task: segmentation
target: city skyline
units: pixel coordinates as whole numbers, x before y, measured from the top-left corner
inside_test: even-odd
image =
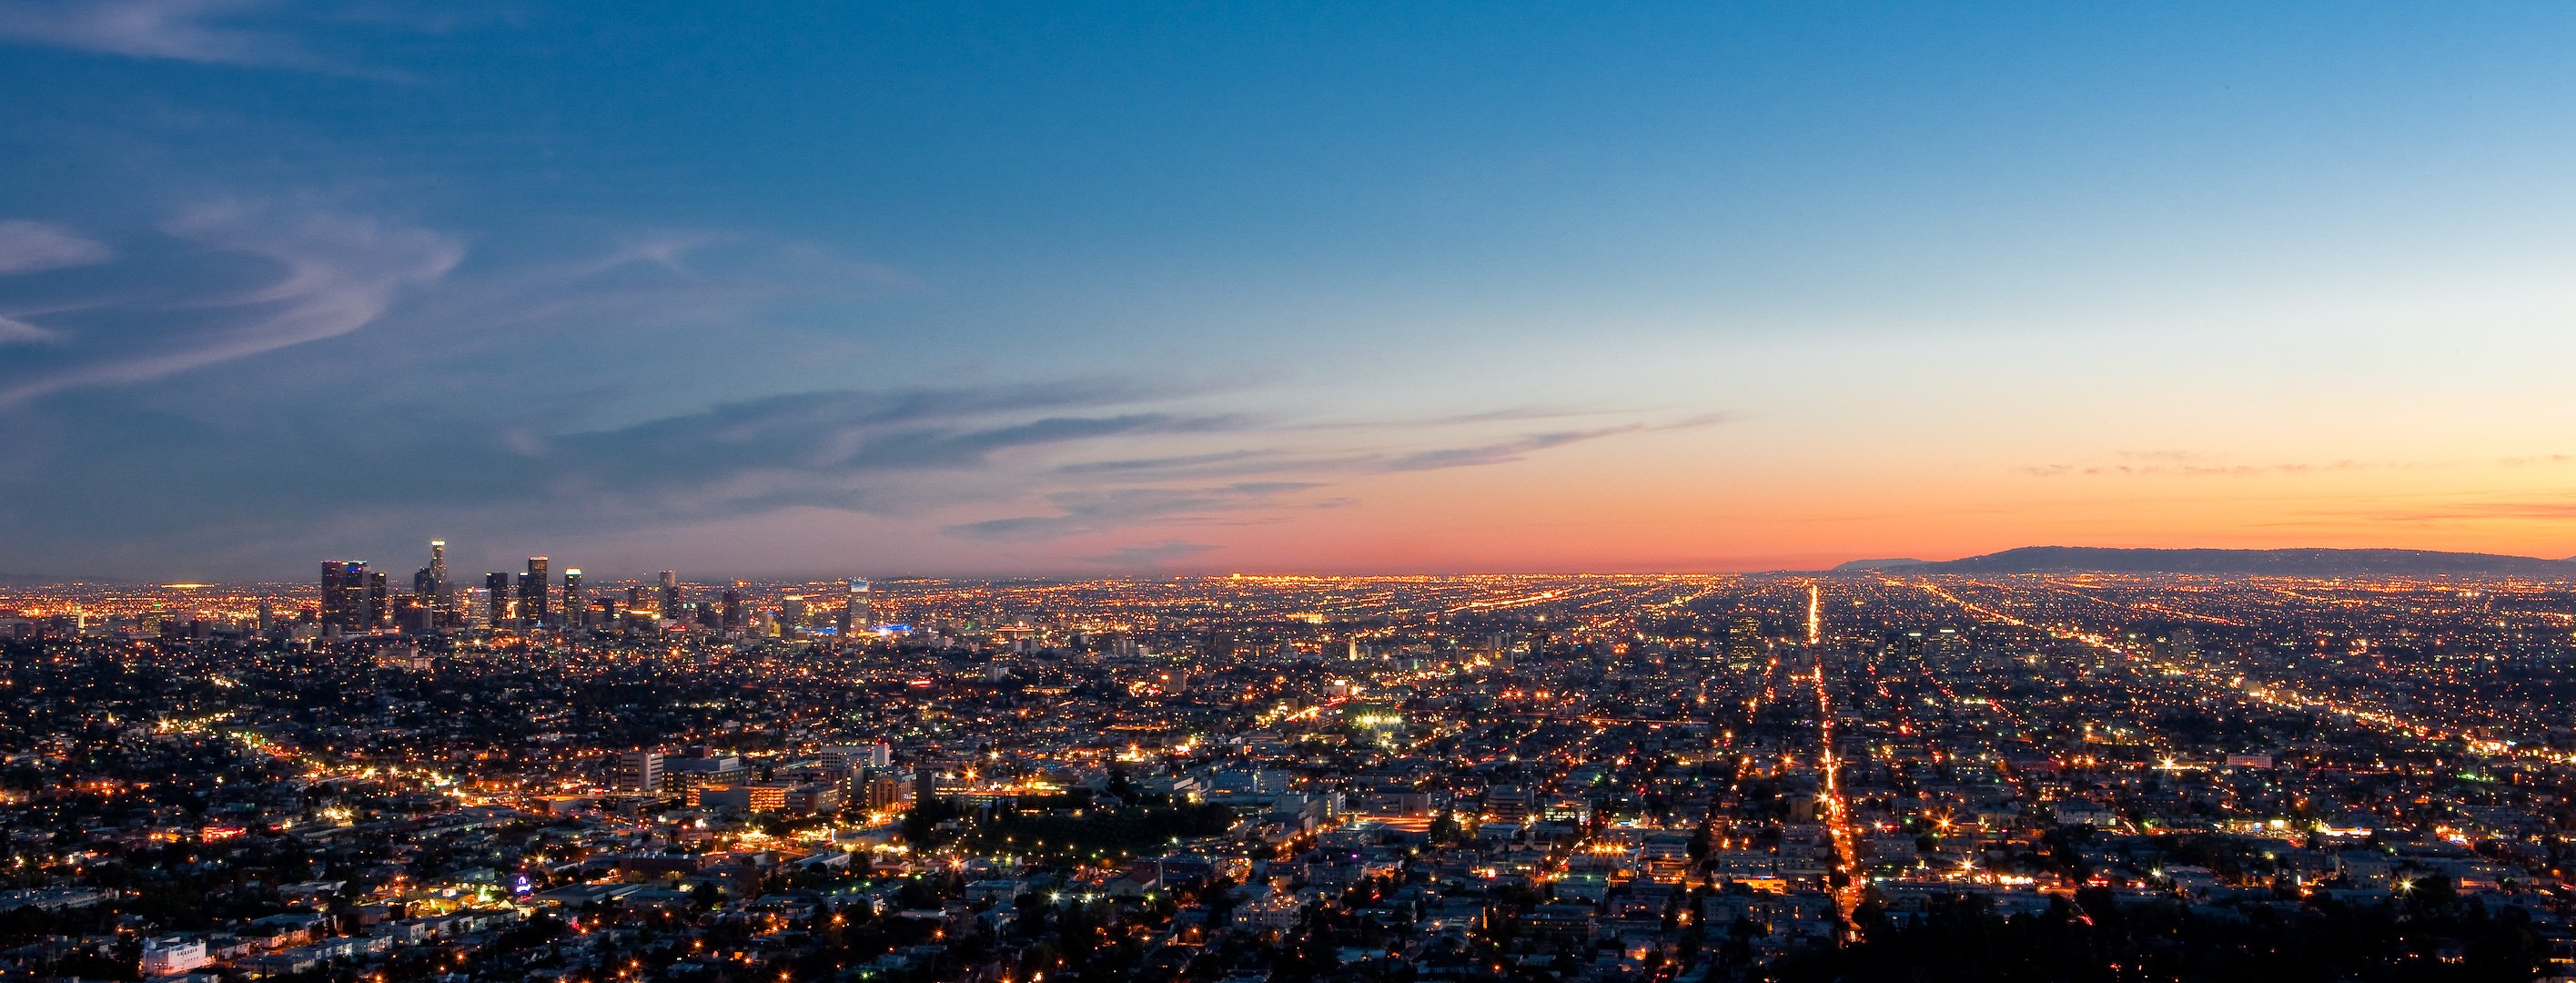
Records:
[[[577,558],[597,576],[680,568],[747,577],[1775,570],[1894,555],[1941,560],[2022,546],[2406,548],[2576,556],[2576,462],[2555,367],[2576,358],[2571,130],[2576,16],[2530,5],[2025,8],[1626,7],[762,9],[559,2],[408,13],[364,4],[0,3],[0,119],[0,465],[0,573],[45,578],[305,582],[322,556],[409,557],[430,536],[456,542],[459,582],[517,553]]]

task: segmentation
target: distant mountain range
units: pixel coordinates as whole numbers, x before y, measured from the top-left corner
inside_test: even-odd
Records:
[[[2117,573],[2239,574],[2314,577],[2415,576],[2500,576],[2576,579],[2576,559],[2551,559],[2493,554],[2394,549],[2166,549],[2035,546],[1945,561],[1898,559],[1857,560],[1834,567],[1833,572],[1899,571],[1903,572],[1985,574],[2102,572]]]

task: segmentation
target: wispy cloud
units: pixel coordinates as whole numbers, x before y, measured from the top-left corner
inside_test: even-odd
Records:
[[[1161,472],[1179,469],[1195,469],[1218,465],[1236,465],[1248,462],[1273,462],[1263,466],[1276,466],[1277,455],[1264,451],[1238,450],[1208,453],[1081,462],[1063,465],[1056,469],[1058,473],[1070,475],[1105,473],[1151,471]]]
[[[1203,554],[1218,548],[1212,544],[1188,542],[1176,539],[1168,539],[1157,543],[1122,547],[1102,553],[1081,557],[1085,561],[1123,570],[1154,570],[1167,568],[1176,561]]]
[[[20,241],[58,244],[24,254],[118,262],[107,294],[21,298],[1,328],[0,490],[14,505],[0,532],[22,544],[101,515],[127,516],[133,535],[204,550],[248,548],[289,556],[392,528],[436,527],[493,537],[658,528],[824,509],[919,525],[961,549],[1074,540],[1060,560],[1146,570],[1213,548],[1185,529],[1272,522],[1354,501],[1337,487],[1384,475],[1503,465],[1583,442],[1715,421],[1590,420],[1613,411],[1522,409],[1335,423],[1236,411],[1237,392],[1144,379],[979,380],[925,388],[816,389],[726,400],[716,394],[827,370],[725,375],[701,370],[691,354],[828,356],[863,364],[876,339],[863,330],[797,324],[804,311],[830,306],[865,320],[863,303],[915,285],[901,270],[751,234],[634,231],[593,252],[489,258],[464,273],[462,239],[373,214],[297,201],[213,204],[183,213],[122,257],[60,245],[87,239],[22,233]],[[344,399],[319,379],[366,379],[370,412],[314,413],[310,399]],[[579,369],[611,346],[666,354],[609,373]],[[45,467],[79,446],[128,448],[75,469]],[[170,472],[187,472],[197,492],[179,499],[149,489]],[[452,377],[419,371],[422,365],[499,366],[492,376]],[[150,381],[147,399],[102,398],[114,388]],[[636,378],[649,371],[687,387],[669,395]]]
[[[0,38],[103,54],[215,64],[342,71],[346,66],[315,54],[284,33],[241,24],[243,16],[275,5],[261,0],[11,0],[0,4]]]
[[[0,345],[16,343],[52,341],[57,337],[54,333],[32,324],[0,315]]]
[[[1624,434],[1699,429],[1725,422],[1727,418],[1724,414],[1700,414],[1669,422],[1655,423],[1644,422],[1576,431],[1562,431],[1532,434],[1490,443],[1403,453],[1374,461],[1375,470],[1397,472],[1480,466],[1516,462],[1535,452]]]
[[[25,220],[0,220],[0,274],[32,272],[93,264],[107,260],[112,254],[106,247],[56,224]]]
[[[602,431],[553,438],[537,448],[513,447],[548,474],[547,486],[616,501],[688,510],[738,512],[798,504],[879,511],[955,502],[954,490],[910,496],[884,484],[890,478],[932,473],[985,470],[1004,452],[1068,446],[1106,438],[1209,433],[1238,425],[1228,418],[1154,411],[1066,412],[1118,408],[1133,398],[1115,389],[1090,390],[1070,386],[994,392],[929,391],[891,394],[852,392],[802,393],[714,407],[704,411]]]
[[[1228,451],[1079,462],[1055,468],[1055,476],[1082,479],[1160,480],[1164,484],[1064,491],[1046,495],[1052,514],[1011,516],[950,525],[943,532],[975,540],[1037,541],[1113,532],[1147,525],[1216,522],[1221,517],[1293,508],[1324,508],[1349,504],[1349,498],[1298,496],[1355,477],[1508,464],[1546,450],[1623,434],[1702,427],[1723,419],[1709,414],[1669,423],[1637,423],[1577,431],[1544,432],[1464,445],[1407,450],[1360,450],[1341,447]],[[1451,418],[1453,426],[1521,418],[1514,413]],[[1292,424],[1245,427],[1247,433],[1275,435],[1307,429]],[[1229,474],[1247,479],[1223,484],[1174,484],[1189,479]]]
[[[1516,462],[1537,451],[1639,430],[1642,424],[1582,431],[1571,431],[1535,434],[1504,441],[1473,446],[1436,449],[1406,453],[1384,461],[1381,470],[1396,472],[1468,467]]]
[[[210,296],[177,310],[155,311],[131,330],[69,336],[61,358],[29,362],[0,373],[0,409],[73,388],[138,382],[352,332],[379,318],[403,290],[439,280],[464,256],[462,243],[442,234],[346,213],[227,203],[196,208],[167,224],[165,231],[211,250],[267,260],[278,272],[267,282]]]
[[[965,538],[987,540],[1032,541],[1119,530],[1148,521],[1256,509],[1287,507],[1286,495],[1321,487],[1321,482],[1243,482],[1224,486],[1193,488],[1120,488],[1058,492],[1048,497],[1058,513],[1050,515],[1009,517],[947,526],[945,532]]]

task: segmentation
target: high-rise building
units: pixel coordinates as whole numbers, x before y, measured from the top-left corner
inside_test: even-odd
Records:
[[[321,589],[320,620],[325,629],[337,629],[344,633],[365,631],[369,623],[367,609],[368,587],[368,565],[366,561],[331,560],[321,563]]]
[[[679,618],[681,614],[681,594],[678,579],[675,571],[662,571],[659,575],[660,600],[662,607],[662,616],[667,619]]]
[[[839,631],[845,637],[872,630],[875,625],[870,582],[863,578],[852,578],[847,582],[845,603],[840,616]]]
[[[369,572],[367,576],[366,625],[371,629],[387,626],[391,623],[393,610],[387,577],[383,572]]]
[[[590,606],[582,588],[583,576],[580,568],[568,568],[565,572],[561,610],[563,624],[568,627],[580,627],[585,625]]]
[[[519,616],[521,621],[532,626],[541,626],[550,623],[549,599],[551,583],[548,556],[532,556],[527,559],[527,572],[519,579]]]
[[[489,619],[492,628],[497,628],[510,624],[513,619],[509,574],[502,572],[488,572],[486,576],[486,589],[489,599]]]
[[[443,554],[445,544],[443,540],[431,540],[429,565],[415,572],[413,588],[417,602],[430,610],[441,620],[453,609],[453,594],[447,579],[447,572]]]
[[[742,597],[739,589],[728,589],[721,594],[722,616],[721,626],[727,629],[739,629],[745,626]]]

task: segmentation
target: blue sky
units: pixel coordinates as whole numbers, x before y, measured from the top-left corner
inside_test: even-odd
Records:
[[[2418,545],[2570,553],[2562,422],[2576,121],[2575,12],[2549,5],[1132,4],[302,4],[223,0],[0,4],[0,455],[0,572],[148,577],[299,577],[321,556],[403,558],[440,536],[473,561],[547,551],[612,575],[674,567],[742,575],[1325,569],[1758,568],[1861,554],[1965,552],[2063,540],[2142,545]]]

